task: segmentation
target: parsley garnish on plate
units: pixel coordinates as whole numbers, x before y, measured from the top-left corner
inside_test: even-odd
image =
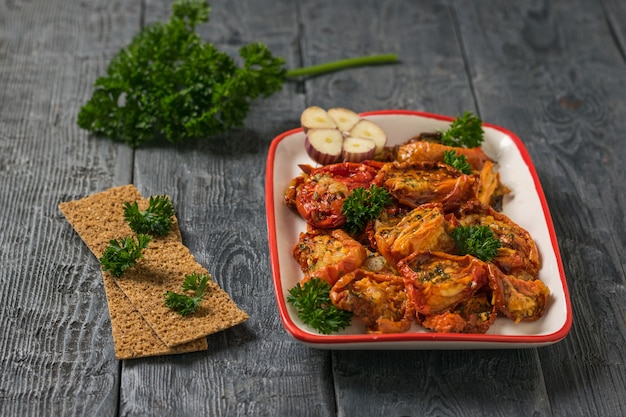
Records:
[[[471,226],[460,226],[453,229],[451,235],[462,255],[469,254],[474,256],[484,261],[491,261],[497,254],[498,250],[501,246],[500,240],[496,238],[493,232],[488,226],[482,225],[473,225]]]
[[[472,173],[472,169],[471,165],[467,161],[466,155],[459,154],[454,150],[449,150],[444,152],[443,162],[449,165],[463,173],[468,175]]]
[[[465,112],[462,116],[455,118],[448,129],[448,130],[441,133],[441,140],[442,144],[450,146],[472,148],[480,146],[484,140],[484,132],[482,128],[482,121],[478,116],[471,112]]]
[[[360,233],[369,221],[377,218],[382,212],[386,206],[392,204],[392,198],[389,192],[385,189],[372,183],[369,188],[359,187],[353,190],[353,192],[344,199],[342,207],[342,212],[346,217],[345,230],[354,235]]]
[[[302,285],[299,283],[289,291],[287,301],[292,304],[297,311],[298,317],[306,324],[323,334],[330,334],[345,328],[350,325],[352,314],[351,312],[339,309],[331,302],[329,293],[331,288],[327,282],[317,277],[313,277]]]

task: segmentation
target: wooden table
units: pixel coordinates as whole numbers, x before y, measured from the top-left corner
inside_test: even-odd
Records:
[[[75,117],[114,54],[129,42],[144,24],[169,19],[171,1],[97,0],[20,0],[0,2],[0,405],[1,416],[231,416],[236,415],[313,416],[613,416],[626,415],[626,210],[626,145],[626,3],[617,0],[512,2],[503,0],[468,1],[367,1],[214,0],[210,23],[199,28],[202,37],[230,54],[251,41],[262,41],[291,68],[373,53],[398,53],[401,64],[358,68],[286,84],[275,96],[255,102],[244,126],[206,141],[136,148],[94,137],[77,126]],[[382,109],[420,110],[453,116],[474,110],[484,121],[506,127],[523,139],[535,164],[552,213],[571,296],[574,318],[571,332],[563,341],[547,347],[513,350],[330,351],[308,348],[293,340],[281,326],[272,285],[265,211],[265,164],[270,141],[281,132],[298,127],[301,110],[311,105],[344,106],[359,112]],[[184,243],[250,317],[249,322],[208,337],[209,351],[120,362],[114,358],[109,316],[98,263],[56,208],[59,203],[132,182],[144,195],[169,194],[176,206]]]

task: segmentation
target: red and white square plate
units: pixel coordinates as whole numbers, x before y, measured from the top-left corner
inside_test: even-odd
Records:
[[[304,276],[291,254],[300,232],[305,230],[305,221],[283,204],[283,196],[290,180],[300,174],[299,164],[315,164],[308,156],[304,147],[304,132],[299,128],[285,132],[275,138],[270,146],[266,169],[266,210],[271,264],[279,314],[286,330],[298,341],[312,347],[330,349],[459,349],[524,348],[550,345],[563,339],[571,329],[572,313],[568,290],[553,224],[541,185],[530,157],[522,142],[515,134],[501,127],[484,123],[485,139],[482,147],[486,154],[497,161],[501,180],[513,192],[503,200],[503,213],[529,232],[537,244],[543,263],[538,277],[549,287],[551,294],[544,316],[535,322],[516,324],[507,318],[498,318],[486,334],[433,333],[415,325],[407,333],[389,334],[367,334],[355,319],[350,327],[338,333],[329,335],[320,334],[302,322],[286,299],[289,291]],[[420,133],[447,129],[453,118],[429,113],[400,110],[383,110],[364,113],[360,115],[378,124],[387,133],[388,145],[399,144]]]

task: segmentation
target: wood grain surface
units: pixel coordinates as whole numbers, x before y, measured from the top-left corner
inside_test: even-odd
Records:
[[[172,1],[148,0],[0,0],[0,412],[1,416],[615,416],[626,415],[626,179],[623,166],[626,159],[626,3],[618,0],[538,0],[533,2],[437,0],[356,1],[212,0],[210,24],[199,27],[201,37],[234,56],[241,45],[262,41],[291,68],[373,53],[398,53],[399,64],[359,68],[286,83],[278,94],[255,102],[243,126],[207,140],[176,145],[156,143],[136,149],[92,136],[77,126],[76,117],[111,58],[146,24],[169,19]],[[567,339],[548,347],[518,350],[401,351],[333,351],[308,348],[291,339],[280,323],[272,284],[265,213],[265,164],[270,141],[279,133],[299,126],[300,112],[308,105],[348,107],[356,111],[411,109],[455,116],[467,110],[477,112],[485,122],[507,127],[523,140],[537,169],[555,224],[575,320]],[[246,323],[208,337],[207,352],[123,361],[114,358],[107,306],[98,263],[59,212],[57,204],[131,182],[145,195],[166,194],[172,196],[185,245],[250,317]]]

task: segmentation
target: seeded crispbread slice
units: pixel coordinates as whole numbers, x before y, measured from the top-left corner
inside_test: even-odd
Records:
[[[247,313],[237,307],[228,294],[212,280],[202,303],[197,311],[191,315],[184,317],[168,308],[164,303],[163,294],[167,291],[181,292],[181,286],[185,275],[195,272],[200,273],[209,273],[194,258],[187,248],[181,242],[180,233],[176,227],[177,235],[168,234],[164,237],[154,237],[143,253],[143,257],[132,267],[126,270],[122,277],[114,278],[107,272],[103,273],[121,289],[157,335],[167,346],[173,347],[239,324],[249,319]],[[147,206],[147,199],[131,195],[136,191],[127,186],[112,189],[87,197],[81,201],[89,200],[83,216],[89,218],[89,230],[98,230],[97,238],[89,244],[96,256],[100,257],[111,239],[119,238],[133,234],[123,217],[123,201],[139,201],[140,208]],[[100,225],[103,221],[110,225],[115,225],[116,235],[107,234]],[[120,195],[124,195],[120,204]]]
[[[110,315],[115,354],[118,359],[129,359],[142,357],[182,353],[206,350],[208,345],[205,337],[174,347],[168,347],[154,332],[136,308],[117,285],[112,277],[103,275],[104,286]],[[111,239],[117,238],[119,233],[127,234],[132,232],[127,224],[114,214],[116,208],[126,202],[141,201],[142,197],[133,185],[111,188],[105,192],[86,197],[82,199],[59,204],[59,208],[69,222],[95,256],[99,258]],[[176,224],[168,238],[180,240],[180,233]],[[107,206],[114,210],[107,210]]]
[[[208,274],[207,270],[198,263],[190,252],[181,242],[176,241],[154,240],[143,252],[143,258],[133,266],[125,271],[124,275],[115,281],[133,303],[161,340],[168,346],[173,346],[232,327],[247,320],[248,314],[237,307],[228,294],[212,279],[209,283],[204,298],[197,311],[185,317],[167,307],[162,296],[168,291],[182,293],[181,286],[186,275],[194,273]]]
[[[112,188],[77,200],[59,203],[59,208],[93,254],[99,259],[112,239],[116,239],[135,234],[129,226],[123,215],[123,203],[128,202],[137,202],[140,209],[145,209],[148,205],[149,199],[144,199],[134,185],[125,185]],[[181,236],[176,217],[174,215],[174,223],[170,232],[165,237],[157,237],[154,239],[181,241]]]
[[[190,342],[173,347],[168,347],[154,332],[138,311],[110,276],[103,276],[105,291],[109,308],[116,359],[127,359],[202,351],[207,350],[208,346],[206,336]]]

